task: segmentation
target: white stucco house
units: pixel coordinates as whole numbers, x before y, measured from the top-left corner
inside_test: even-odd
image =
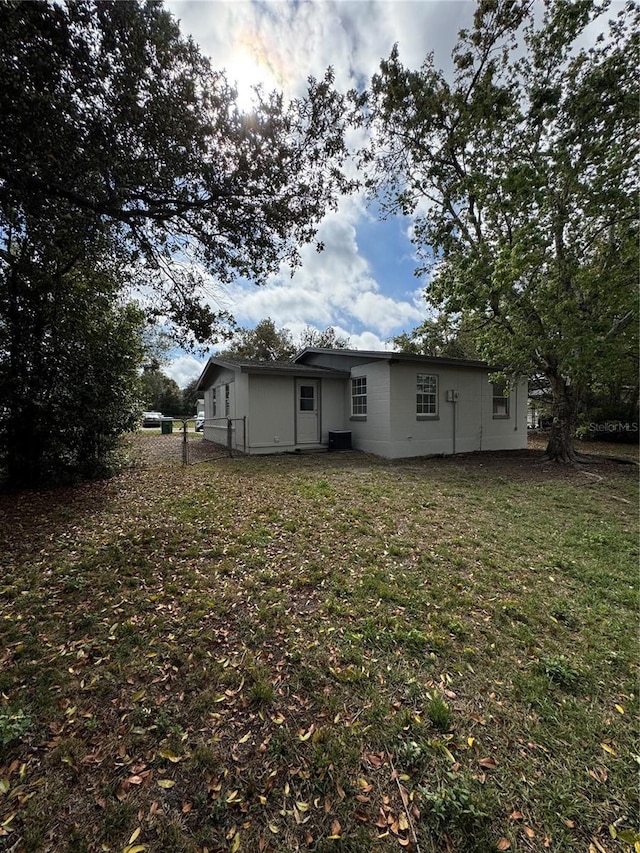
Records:
[[[205,403],[204,439],[225,444],[229,438],[233,447],[248,454],[258,454],[352,447],[390,459],[486,450],[517,449],[527,447],[527,379],[515,379],[507,389],[490,381],[492,369],[486,362],[424,356],[387,351],[306,348],[289,362],[234,361],[212,356],[205,367],[196,386]]]

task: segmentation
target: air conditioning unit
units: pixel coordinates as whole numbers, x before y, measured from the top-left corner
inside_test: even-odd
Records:
[[[352,434],[351,431],[343,430],[338,431],[329,431],[328,436],[328,450],[351,450],[351,438]]]

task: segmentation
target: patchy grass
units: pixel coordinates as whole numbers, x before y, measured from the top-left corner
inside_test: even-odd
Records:
[[[634,724],[637,717],[637,476],[634,468],[605,463],[583,472],[536,464],[535,454],[506,454],[386,463],[362,454],[233,459],[183,469],[175,459],[72,490],[0,498],[0,850],[30,851],[355,851],[629,851],[639,828]],[[167,438],[136,435],[134,447]]]

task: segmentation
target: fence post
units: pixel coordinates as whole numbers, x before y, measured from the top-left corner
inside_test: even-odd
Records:
[[[183,422],[183,436],[182,457],[182,461],[183,465],[187,465],[189,460],[188,459],[188,449],[187,426],[187,422],[186,418]]]
[[[230,458],[232,455],[232,420],[229,418],[227,422],[227,447]]]
[[[247,417],[245,416],[247,415],[243,416],[243,453],[246,454],[246,423]]]

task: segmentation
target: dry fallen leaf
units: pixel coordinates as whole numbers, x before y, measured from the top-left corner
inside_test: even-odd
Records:
[[[141,831],[141,827],[137,827],[133,832],[130,837],[128,843],[129,845],[133,845],[139,836]]]
[[[172,763],[177,763],[181,761],[182,757],[177,755],[169,749],[161,749],[158,754],[163,758],[164,758]]]

